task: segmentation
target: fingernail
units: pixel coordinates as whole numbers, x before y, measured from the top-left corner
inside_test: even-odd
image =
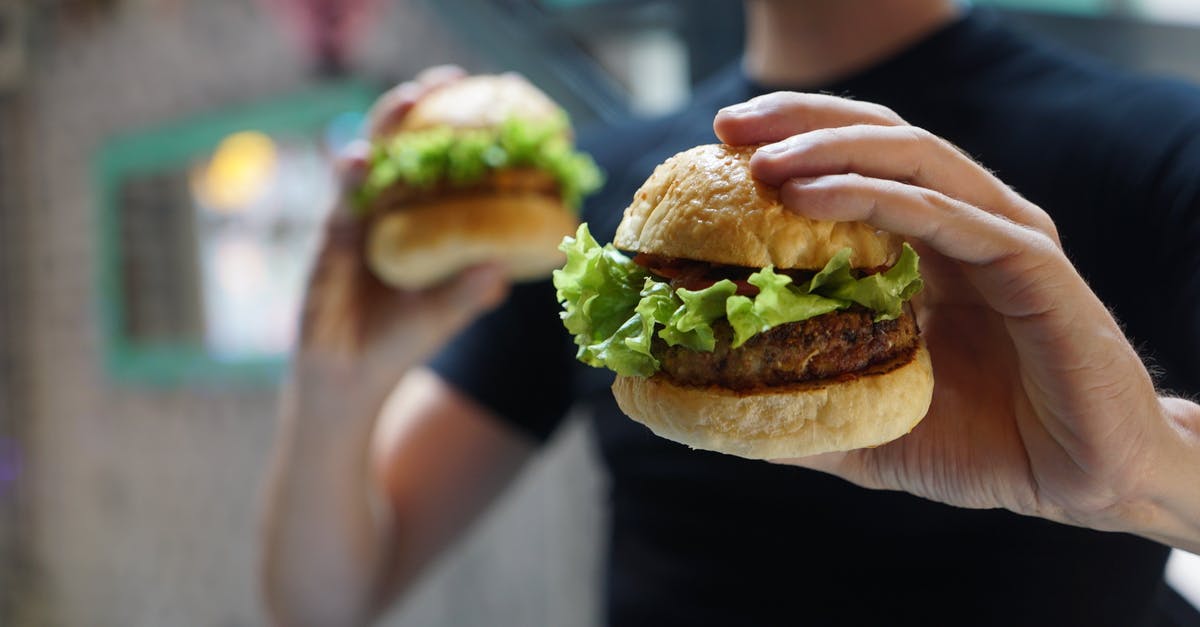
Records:
[[[757,152],[758,152],[770,155],[777,155],[786,152],[790,148],[786,142],[777,142],[772,144],[768,144],[758,148]]]
[[[744,102],[725,107],[719,110],[719,114],[724,115],[737,116],[746,115],[753,112],[755,110],[755,106],[749,102]]]
[[[819,179],[816,177],[797,177],[788,180],[785,184],[801,187],[806,186],[813,183]]]

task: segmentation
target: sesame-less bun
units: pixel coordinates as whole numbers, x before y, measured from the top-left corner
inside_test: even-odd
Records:
[[[666,368],[647,378],[618,375],[612,389],[622,411],[660,436],[696,448],[756,459],[780,459],[877,446],[907,434],[926,414],[932,397],[933,379],[929,355],[918,332],[885,361],[817,379],[782,385],[761,384],[741,391],[715,384],[687,385],[673,379]],[[753,179],[748,165],[755,148],[706,145],[677,154],[659,166],[635,196],[615,234],[617,248],[673,258],[748,268],[820,269],[843,248],[852,248],[850,265],[870,269],[893,265],[900,256],[902,239],[859,222],[840,223],[808,219],[783,208],[777,190]],[[745,373],[771,372],[782,364],[796,363],[794,351],[812,351],[798,361],[808,364],[828,345],[834,354],[855,343],[903,341],[874,323],[861,335],[838,322],[853,314],[834,311],[819,317],[814,349],[783,340],[766,348],[731,348],[718,365],[700,354],[673,353],[675,371],[695,377],[697,369],[734,367]]]
[[[902,239],[860,222],[834,222],[813,220],[784,209],[777,189],[753,179],[748,165],[755,148],[705,144],[677,154],[660,165],[638,191],[617,230],[613,244],[620,249],[714,263],[756,268],[771,265],[783,269],[820,269],[840,250],[849,246],[853,251],[850,262],[853,267],[870,268],[893,264],[899,256]]]
[[[565,257],[557,248],[565,233],[570,233],[577,225],[576,218],[555,199],[541,194],[481,194],[466,196],[451,196],[384,213],[373,223],[368,236],[366,257],[369,267],[385,283],[407,289],[421,289],[441,282],[470,266],[489,261],[499,261],[505,265],[511,278],[516,281],[530,280],[547,276],[564,262]]]
[[[741,393],[717,387],[686,387],[675,384],[660,374],[649,378],[618,376],[612,388],[619,406],[628,416],[646,425],[658,436],[699,449],[715,451],[752,459],[784,459],[877,446],[905,435],[925,416],[931,400],[933,381],[930,358],[922,340],[909,354],[862,371],[849,381],[812,381],[789,386]]]
[[[461,129],[492,128],[512,118],[537,121],[551,119],[561,114],[562,109],[544,93],[524,78],[516,74],[478,75],[467,77],[436,89],[420,99],[404,117],[399,128],[403,132],[445,126]]]
[[[397,184],[378,193],[365,213],[371,218],[366,254],[368,266],[387,284],[404,289],[423,289],[447,279],[470,266],[485,262],[499,262],[507,268],[510,279],[522,282],[546,277],[565,260],[557,245],[578,226],[578,218],[564,203],[560,185],[549,172],[527,167],[502,167],[469,184],[452,184],[440,179],[428,188]],[[397,135],[446,128],[457,134],[498,128],[515,120],[563,128],[548,137],[570,140],[570,130],[561,107],[525,79],[515,74],[470,76],[437,88],[422,97],[402,119]]]

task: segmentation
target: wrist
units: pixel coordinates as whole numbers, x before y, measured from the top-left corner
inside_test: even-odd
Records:
[[[388,396],[396,386],[399,376],[391,377],[357,364],[333,362],[299,353],[293,359],[287,381],[281,393],[280,411],[281,427],[290,431],[295,446],[309,448],[314,441],[324,447],[335,446],[337,442],[354,441],[357,448],[367,446],[377,418]]]
[[[289,391],[308,406],[348,406],[379,405],[395,387],[398,382],[410,368],[404,367],[376,367],[366,355],[350,356],[337,356],[302,348],[293,355],[288,378]]]
[[[1155,515],[1140,526],[1135,525],[1132,531],[1172,546],[1194,552],[1200,552],[1200,494],[1196,487],[1200,478],[1200,405],[1182,399],[1162,397],[1159,402],[1166,426],[1166,438],[1168,445],[1164,447],[1149,486],[1150,492],[1148,500],[1154,504]]]

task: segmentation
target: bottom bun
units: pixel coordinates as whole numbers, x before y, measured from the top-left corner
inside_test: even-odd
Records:
[[[909,433],[924,416],[932,398],[933,380],[930,358],[922,340],[914,350],[894,360],[868,368],[849,381],[822,380],[752,392],[739,392],[717,387],[687,387],[674,384],[662,375],[646,378],[618,376],[613,385],[614,396],[623,412],[650,428],[656,435],[699,449],[715,451],[752,459],[780,459],[877,446]]]
[[[468,267],[490,261],[504,263],[512,280],[523,281],[546,277],[563,263],[565,257],[557,248],[563,237],[574,232],[579,221],[557,199],[541,194],[478,194],[443,198],[385,212],[372,223],[367,242],[366,257],[368,266],[385,283],[405,289],[421,289],[441,282]]]

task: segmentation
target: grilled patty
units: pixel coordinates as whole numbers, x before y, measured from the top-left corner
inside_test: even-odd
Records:
[[[557,198],[559,194],[559,183],[550,173],[534,168],[503,168],[490,171],[477,181],[461,185],[442,180],[426,187],[416,187],[398,183],[384,190],[373,204],[377,207],[389,209],[401,209],[414,204],[455,195],[490,194],[537,194]]]
[[[856,308],[830,313],[803,321],[782,325],[755,336],[736,349],[731,348],[733,330],[724,319],[713,324],[716,341],[715,351],[699,352],[679,346],[671,347],[656,337],[651,351],[662,364],[661,373],[677,384],[696,386],[718,386],[740,391],[839,376],[891,359],[911,349],[917,339],[918,329],[909,310],[896,320],[875,322],[871,311]]]

